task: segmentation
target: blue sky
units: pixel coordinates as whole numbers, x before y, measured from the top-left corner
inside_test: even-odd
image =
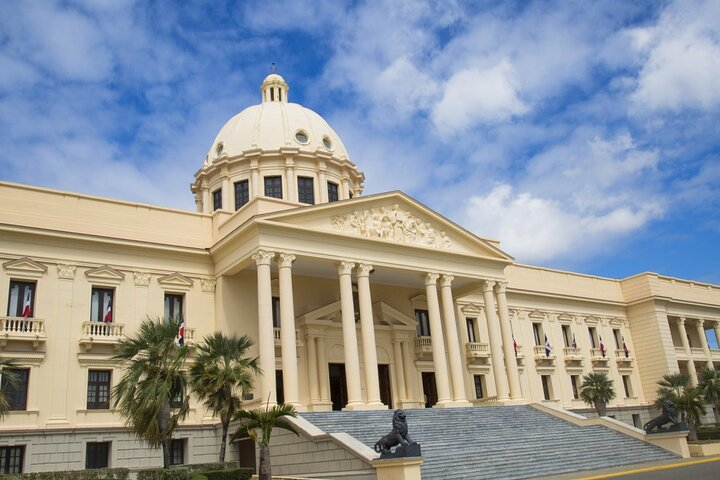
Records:
[[[153,2],[80,0],[3,2],[0,29],[0,179],[194,210],[189,184],[221,126],[238,111],[259,101],[258,87],[274,61],[290,86],[290,99],[321,113],[341,136],[353,159],[367,175],[365,194],[400,189],[481,236],[496,238],[520,262],[615,277],[648,271],[720,284],[720,1],[403,2],[347,2],[327,0],[312,2]]]

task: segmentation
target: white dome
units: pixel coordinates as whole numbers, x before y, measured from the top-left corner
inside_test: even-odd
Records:
[[[348,160],[346,148],[337,134],[322,117],[315,112],[298,104],[287,102],[287,85],[280,75],[272,74],[266,78],[261,87],[264,102],[249,107],[233,117],[222,127],[208,153],[206,164],[210,164],[221,155],[233,157],[249,150],[277,151],[282,148],[297,148],[302,152],[326,152],[339,160]]]

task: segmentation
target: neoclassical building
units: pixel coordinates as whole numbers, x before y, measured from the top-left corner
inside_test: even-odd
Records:
[[[245,403],[249,408],[268,401],[293,403],[301,411],[472,407],[487,404],[545,403],[569,410],[587,411],[577,392],[584,373],[607,372],[619,395],[610,405],[610,414],[637,427],[650,418],[658,378],[667,373],[688,372],[696,383],[698,368],[720,364],[720,287],[651,273],[612,279],[519,264],[495,240],[476,236],[399,191],[363,196],[363,176],[334,130],[316,113],[288,100],[288,85],[275,73],[261,83],[261,104],[250,106],[228,121],[215,138],[191,186],[198,211],[184,211],[0,181],[0,293],[0,357],[14,359],[22,385],[8,389],[12,410],[0,423],[0,472],[75,469],[103,465],[136,467],[160,464],[160,456],[129,436],[107,395],[122,375],[122,367],[111,360],[116,343],[133,332],[144,318],[182,316],[190,345],[215,331],[250,335],[263,372]],[[172,445],[175,463],[211,461],[217,456],[218,421],[196,403]],[[241,449],[230,449],[230,459],[243,455]]]

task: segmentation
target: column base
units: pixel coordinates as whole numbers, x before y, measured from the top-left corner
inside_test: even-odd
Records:
[[[350,411],[367,410],[367,405],[361,402],[351,402],[346,405],[342,410],[345,411]]]
[[[332,411],[332,402],[327,401],[329,402],[317,402],[307,406],[307,411],[310,412],[325,412]]]
[[[411,409],[424,408],[424,404],[421,403],[417,401],[409,400],[401,400],[398,408],[405,409]]]
[[[388,406],[380,402],[369,402],[371,403],[367,403],[363,409],[366,410],[387,410]]]
[[[455,407],[454,401],[450,400],[441,400],[436,403],[436,404],[431,407],[434,408],[451,408]]]
[[[468,401],[464,399],[462,400],[456,400],[454,401],[452,406],[454,407],[461,408],[470,407],[474,406]]]

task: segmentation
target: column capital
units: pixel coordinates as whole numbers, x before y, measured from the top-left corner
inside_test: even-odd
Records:
[[[337,267],[339,276],[340,275],[351,275],[352,271],[355,267],[355,263],[350,262],[346,261],[341,261]]]
[[[258,250],[251,258],[255,261],[258,266],[263,265],[270,265],[272,260],[275,256],[276,253],[263,250]]]
[[[441,286],[444,287],[450,287],[455,277],[453,275],[449,274],[443,274],[441,278]]]
[[[678,317],[678,324],[682,326],[684,326],[686,322],[686,317],[682,316],[680,317]]]
[[[296,259],[296,256],[288,253],[282,252],[279,254],[278,265],[281,268],[291,268],[293,263]]]
[[[482,285],[483,292],[492,292],[494,288],[494,286],[496,282],[495,281],[487,280],[482,280],[481,283],[481,287]]]
[[[427,286],[432,285],[436,285],[438,279],[440,275],[437,273],[431,272],[429,272],[425,274],[425,285]]]
[[[494,287],[497,294],[505,294],[506,292],[507,286],[507,282],[505,282],[499,281],[501,282],[496,282]]]
[[[374,270],[373,266],[369,264],[360,263],[357,267],[357,276],[360,277],[368,277],[370,273]]]

